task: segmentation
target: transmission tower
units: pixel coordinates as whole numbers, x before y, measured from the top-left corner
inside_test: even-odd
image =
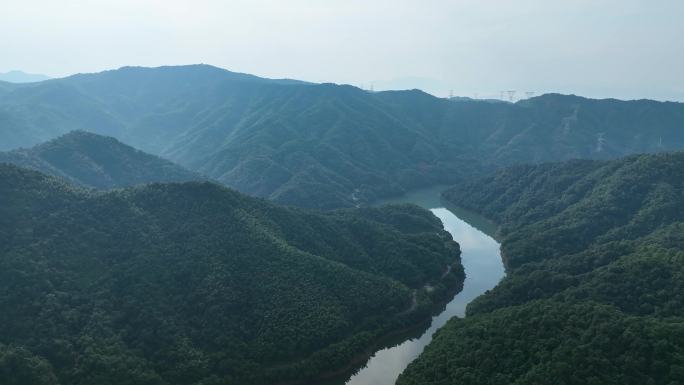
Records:
[[[606,139],[604,137],[604,133],[598,133],[597,144],[597,152],[602,152],[604,144],[606,143]]]
[[[510,90],[506,91],[508,95],[510,103],[511,102],[513,102],[515,96],[516,90]]]

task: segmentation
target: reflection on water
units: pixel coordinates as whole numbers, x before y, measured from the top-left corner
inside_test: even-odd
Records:
[[[433,318],[430,326],[421,336],[406,340],[393,347],[382,349],[375,353],[364,367],[349,379],[345,384],[352,385],[389,385],[394,384],[398,376],[422,351],[431,340],[434,332],[454,316],[464,317],[466,305],[475,298],[496,285],[504,277],[504,267],[499,252],[499,244],[493,239],[495,227],[492,223],[474,213],[448,206],[440,200],[440,193],[444,188],[437,187],[429,189],[413,192],[400,198],[383,201],[379,204],[396,203],[412,203],[431,210],[443,223],[445,228],[461,246],[462,253],[461,257],[466,274],[463,290],[447,304],[445,310]]]

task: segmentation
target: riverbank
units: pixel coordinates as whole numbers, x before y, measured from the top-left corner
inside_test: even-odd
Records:
[[[405,341],[420,337],[429,329],[431,322],[431,318],[436,314],[442,311],[455,295],[462,291],[463,283],[450,292],[445,300],[433,306],[431,317],[427,317],[415,324],[402,329],[391,332],[379,338],[374,345],[352,359],[350,363],[344,367],[338,370],[323,374],[313,382],[319,385],[341,385],[346,383],[350,376],[351,376],[366,364],[369,359],[380,350],[396,346]],[[289,384],[290,385],[304,385],[305,383]]]
[[[351,385],[393,385],[399,375],[422,351],[425,346],[431,341],[433,333],[453,317],[463,317],[468,303],[496,285],[506,275],[499,252],[500,246],[496,239],[496,224],[474,213],[447,205],[441,198],[441,191],[446,187],[439,186],[428,189],[415,191],[398,198],[386,199],[375,205],[411,203],[430,210],[441,220],[444,228],[461,247],[461,260],[464,267],[466,276],[462,290],[449,301],[441,312],[433,317],[429,328],[418,337],[414,336],[395,346],[377,351],[364,367],[345,382],[325,383],[332,385],[346,384]]]
[[[275,382],[274,385],[305,385],[309,384],[326,385],[343,385],[356,372],[378,351],[401,343],[408,339],[412,339],[421,336],[430,326],[430,322],[433,316],[443,311],[446,305],[462,290],[464,278],[461,274],[462,268],[459,251],[458,259],[442,273],[436,286],[442,287],[445,291],[441,292],[435,292],[434,287],[426,283],[422,288],[413,290],[414,295],[419,297],[418,303],[412,311],[408,312],[402,311],[394,322],[405,325],[393,330],[384,332],[372,341],[365,343],[366,348],[350,358],[344,366],[318,374],[311,378],[300,381]],[[316,355],[325,353],[320,351],[306,358],[283,365],[283,367],[297,365],[313,359]],[[339,343],[347,343],[352,336]],[[448,283],[455,281],[455,285]],[[409,307],[414,307],[413,303]]]

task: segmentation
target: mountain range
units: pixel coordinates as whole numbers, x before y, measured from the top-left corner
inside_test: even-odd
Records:
[[[329,378],[361,361],[384,338],[430,319],[431,311],[461,288],[465,277],[458,246],[432,213],[412,205],[365,207],[379,198],[438,183],[455,185],[443,194],[445,202],[483,214],[496,223],[507,275],[495,288],[468,304],[467,318],[450,320],[398,380],[397,385],[684,384],[684,184],[684,152],[671,151],[684,148],[684,104],[648,101],[593,100],[570,95],[547,94],[515,103],[437,98],[417,90],[369,92],[351,86],[262,78],[203,65],[152,68],[132,67],[28,84],[0,83],[0,222],[0,384],[133,384],[137,385],[306,384]]]
[[[73,130],[84,130],[111,136],[142,150],[163,157],[248,194],[288,204],[320,208],[350,207],[420,186],[455,183],[508,165],[578,158],[608,159],[638,152],[651,152],[684,148],[684,104],[648,101],[595,100],[572,96],[549,94],[514,103],[491,103],[486,101],[441,99],[416,90],[371,93],[351,86],[266,79],[203,65],[151,68],[130,67],[94,74],[85,74],[28,85],[3,85],[0,89],[1,149],[31,146]]]

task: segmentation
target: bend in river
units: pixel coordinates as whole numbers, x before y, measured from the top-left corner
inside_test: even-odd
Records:
[[[443,186],[428,189],[415,191],[399,198],[391,199],[380,202],[377,204],[404,203],[412,203],[430,210],[441,220],[445,228],[460,245],[462,253],[461,257],[466,273],[463,290],[450,301],[442,312],[433,317],[429,328],[418,337],[405,340],[394,346],[377,351],[369,360],[366,365],[344,383],[348,385],[393,385],[400,374],[422,351],[431,340],[434,332],[441,327],[453,316],[464,317],[466,305],[477,297],[496,286],[505,275],[503,263],[499,251],[500,245],[493,237],[496,228],[494,224],[478,215],[446,204],[440,198]]]

